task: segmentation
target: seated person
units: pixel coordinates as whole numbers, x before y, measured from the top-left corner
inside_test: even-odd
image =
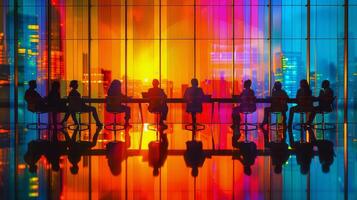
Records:
[[[297,92],[296,96],[298,104],[297,106],[294,106],[290,108],[289,117],[289,124],[288,122],[289,130],[293,129],[292,128],[292,124],[295,111],[296,112],[309,111],[313,111],[312,91],[311,90],[307,81],[307,80],[304,79],[300,81],[300,87],[298,91]]]
[[[194,78],[194,79],[191,80],[192,87],[190,87],[185,90],[184,97],[185,101],[187,102],[186,107],[186,112],[191,113],[192,117],[192,123],[195,124],[196,122],[196,113],[201,113],[202,111],[202,102],[204,97],[204,93],[202,89],[203,88],[198,87],[198,80]]]
[[[327,112],[331,112],[332,110],[332,105],[334,98],[333,90],[330,87],[330,83],[328,80],[324,80],[322,83],[322,88],[320,91],[318,98],[319,105],[315,107],[314,106],[313,112],[312,112],[308,122],[310,124],[312,123],[316,115],[316,113]]]
[[[49,110],[47,105],[45,99],[41,97],[41,95],[36,91],[37,85],[36,80],[32,80],[30,81],[29,82],[29,87],[26,91],[25,93],[25,97],[24,97],[28,105],[28,109],[32,112],[46,112]]]
[[[251,102],[250,99],[255,99],[255,94],[253,90],[251,88],[251,84],[252,84],[251,80],[248,80],[244,81],[244,88],[242,92],[239,96],[239,98],[243,101],[241,101],[240,105],[233,108],[232,117],[233,123],[232,128],[239,128],[239,126],[241,122],[240,113],[243,112],[251,112],[256,110],[256,104]]]
[[[165,126],[164,122],[167,118],[168,111],[168,107],[165,101],[166,101],[167,97],[163,89],[159,88],[159,81],[156,79],[154,79],[152,83],[153,86],[154,87],[149,89],[147,95],[150,100],[149,106],[148,108],[149,112],[160,112],[160,125]]]
[[[60,84],[58,81],[54,81],[52,84],[51,90],[46,98],[47,102],[47,105],[54,111],[53,114],[53,119],[56,125],[57,121],[57,113],[64,112],[66,113],[64,118],[61,122],[61,124],[65,123],[68,120],[69,116],[68,108],[65,102],[61,102],[60,91]],[[75,120],[75,117],[72,116],[72,119]]]
[[[100,121],[95,107],[89,106],[80,100],[80,106],[79,108],[75,108],[82,112],[92,112],[93,118],[95,119],[96,123],[97,126],[101,126],[103,125]],[[70,86],[71,90],[69,93],[68,97],[69,101],[71,98],[81,98],[81,94],[77,91],[78,87],[78,82],[77,80],[73,80],[70,82]],[[69,111],[71,113],[75,120],[73,121],[77,122],[76,118],[73,111],[70,109],[71,107],[71,105],[69,105]]]
[[[108,90],[107,97],[112,98],[114,98],[113,101],[107,102],[106,107],[107,111],[112,112],[125,113],[125,126],[128,126],[129,124],[129,120],[131,116],[131,114],[130,107],[122,104],[120,100],[128,98],[126,95],[122,94],[121,89],[121,82],[118,80],[113,80]]]
[[[283,123],[285,127],[286,123],[286,112],[288,109],[287,101],[288,97],[287,93],[283,90],[282,91],[282,86],[281,82],[277,81],[274,84],[274,86],[272,92],[272,102],[270,107],[268,107],[264,108],[264,118],[262,124],[261,122],[261,127],[262,127],[268,123],[268,118],[271,111],[277,110],[282,111]],[[279,110],[282,108],[283,108],[283,110]],[[284,103],[284,105],[280,104],[283,103]],[[278,100],[280,101],[275,101]]]

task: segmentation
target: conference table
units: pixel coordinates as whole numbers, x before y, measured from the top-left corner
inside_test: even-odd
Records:
[[[241,101],[241,100],[238,96],[234,96],[231,98],[211,98],[207,96],[206,97],[202,102],[203,103],[207,103],[211,104],[211,124],[213,121],[215,103],[219,104],[218,105],[218,110],[220,110],[220,104],[225,104],[229,103],[233,104],[242,102]],[[149,103],[151,99],[147,98],[127,98],[125,99],[121,99],[121,102],[125,104],[127,103],[129,104],[131,103],[138,104],[140,112],[140,114],[141,122],[144,123],[142,107],[142,104]],[[106,103],[106,98],[92,98],[86,97],[82,97],[83,102],[88,103],[92,103],[99,104]],[[186,100],[183,98],[167,98],[165,102],[169,104],[174,103],[186,103]],[[266,104],[271,103],[271,98],[267,97],[268,98],[256,98],[256,103],[262,103]],[[286,103],[297,103],[297,99],[295,98],[289,98]],[[314,96],[313,101],[317,101],[319,99],[315,97]],[[63,98],[62,101],[67,102],[67,98]]]

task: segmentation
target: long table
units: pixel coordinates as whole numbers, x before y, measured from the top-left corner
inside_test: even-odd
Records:
[[[211,98],[204,101],[202,102],[205,103],[240,103],[241,100],[238,98]],[[130,98],[128,99],[123,99],[122,102],[125,103],[149,103],[149,99],[139,98]],[[83,100],[84,102],[89,103],[106,103],[106,99],[104,98],[88,98],[84,97]],[[166,98],[166,103],[186,103],[185,99],[183,98],[168,98],[167,100]],[[258,103],[270,103],[272,99],[268,98],[257,98],[256,101]],[[289,103],[297,103],[297,99],[295,98],[290,98],[286,101]]]
[[[211,105],[211,124],[213,121],[214,108],[215,103],[218,103],[218,110],[220,110],[220,104],[223,103],[239,103],[241,102],[240,98],[235,97],[233,98],[209,98],[203,101],[203,103],[210,103]],[[149,103],[150,101],[149,99],[145,98],[130,98],[126,99],[123,99],[122,102],[125,103],[137,103],[139,107],[140,113],[141,122],[144,123],[142,107],[143,102],[144,103]],[[106,98],[94,98],[82,97],[83,101],[86,103],[106,103]],[[167,98],[165,103],[186,103],[185,99],[183,98]],[[269,98],[257,98],[255,103],[271,103],[271,99]],[[290,98],[286,101],[289,103],[297,103],[297,99],[295,98]],[[63,101],[67,101],[67,99],[62,99]],[[314,97],[314,101],[318,100]]]

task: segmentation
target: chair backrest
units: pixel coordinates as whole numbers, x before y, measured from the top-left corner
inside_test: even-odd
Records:
[[[305,108],[311,108],[313,105],[313,97],[311,96],[302,96],[298,98],[297,99],[297,103],[300,107]]]
[[[106,109],[109,110],[110,110],[120,107],[122,103],[122,99],[120,97],[116,96],[107,96],[106,99]]]
[[[289,100],[285,97],[271,97],[271,107],[272,111],[283,111],[287,110],[287,100]]]
[[[160,96],[148,96],[150,95],[146,92],[142,92],[142,97],[145,99],[149,99],[149,104],[148,111],[152,113],[161,112],[163,107],[165,103],[165,99]]]
[[[80,112],[82,109],[82,99],[79,97],[70,97],[72,96],[68,97],[68,107],[69,111],[74,112]]]
[[[241,96],[241,97],[240,101],[241,99],[240,107],[242,112],[255,112],[256,110],[256,97],[254,96]]]
[[[336,98],[336,96],[332,97],[333,98],[329,97],[326,97],[321,99],[320,97],[319,101],[319,105],[323,110],[325,112],[331,112],[333,110],[334,106],[335,105],[333,105]]]

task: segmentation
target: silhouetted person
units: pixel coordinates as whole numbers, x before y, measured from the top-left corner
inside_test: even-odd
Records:
[[[58,81],[54,81],[51,86],[51,90],[49,92],[47,97],[45,98],[47,102],[48,107],[53,111],[53,121],[56,127],[57,123],[57,114],[62,112],[65,113],[64,119],[61,122],[61,124],[65,123],[69,117],[70,113],[68,111],[68,107],[65,102],[63,102],[61,101],[60,90],[60,84]],[[76,119],[72,117],[74,121]]]
[[[297,162],[300,166],[300,172],[305,175],[309,172],[312,159],[314,155],[313,148],[313,144],[311,143],[297,143],[296,146],[295,151],[296,149],[296,156]]]
[[[202,89],[203,88],[198,87],[198,80],[195,78],[191,80],[191,84],[192,86],[186,89],[184,94],[184,98],[187,104],[186,105],[186,112],[191,113],[192,119],[192,123],[195,124],[196,124],[196,113],[202,113],[202,103],[204,99],[204,93]]]
[[[334,145],[331,141],[327,140],[319,140],[316,142],[318,149],[319,160],[321,164],[322,170],[324,173],[328,173],[330,171],[330,167],[333,163],[335,154],[334,149]]]
[[[166,103],[167,96],[166,95],[163,89],[159,88],[159,81],[156,79],[155,78],[152,82],[153,88],[150,88],[148,91],[148,97],[150,100],[149,106],[148,108],[149,112],[159,112],[160,114],[160,125],[162,126],[166,126],[164,123],[164,122],[167,118],[168,111],[168,107]]]
[[[256,144],[253,142],[238,142],[239,153],[237,158],[237,155],[233,155],[243,164],[244,169],[244,173],[249,176],[252,174],[251,167],[254,163],[258,153]]]
[[[69,93],[68,97],[69,103],[70,101],[71,102],[71,98],[73,99],[77,99],[77,101],[81,101],[79,103],[79,105],[71,105],[71,104],[70,102],[69,108],[69,113],[70,111],[75,120],[75,124],[77,122],[77,118],[76,120],[75,117],[73,109],[77,109],[82,112],[92,112],[93,118],[95,119],[96,123],[97,126],[101,126],[103,125],[100,121],[98,116],[96,108],[91,106],[86,105],[81,99],[81,95],[78,91],[78,82],[77,80],[73,80],[70,82],[70,86],[71,90]],[[75,108],[72,107],[74,106]]]
[[[239,129],[241,121],[240,113],[245,112],[253,112],[256,110],[255,95],[254,91],[251,88],[251,84],[252,84],[251,80],[248,80],[244,81],[244,88],[239,97],[241,101],[240,105],[233,108],[232,117],[233,124],[231,128],[235,131],[233,140],[238,140],[240,136],[240,132]]]
[[[149,166],[153,167],[153,176],[158,176],[159,174],[159,170],[164,164],[166,160],[168,152],[168,142],[167,135],[162,133],[161,134],[160,141],[153,141],[149,143]]]
[[[45,112],[49,111],[48,107],[44,98],[36,91],[37,85],[36,80],[33,80],[29,81],[29,87],[25,92],[25,97],[24,97],[28,105],[28,109],[32,112]]]
[[[125,114],[125,126],[129,126],[129,120],[131,116],[131,112],[130,107],[122,104],[121,101],[128,98],[126,95],[122,94],[121,89],[121,82],[118,80],[113,80],[108,90],[107,95],[110,99],[111,103],[109,103],[107,102],[106,108],[108,112],[126,113]]]
[[[312,96],[312,92],[308,83],[307,80],[304,79],[300,81],[300,87],[297,92],[296,96],[297,102],[298,105],[290,108],[289,117],[289,124],[288,122],[289,129],[291,129],[294,115],[295,112],[299,112],[303,111],[308,110],[310,109],[312,112],[313,105]]]
[[[313,112],[312,112],[308,122],[310,124],[312,123],[316,115],[316,113],[327,112],[332,112],[332,104],[334,99],[334,95],[333,91],[330,87],[330,83],[328,80],[324,80],[322,83],[322,88],[320,91],[318,98],[319,105],[315,107],[314,106]]]
[[[74,132],[71,138],[65,138],[70,141],[68,141],[69,146],[68,151],[68,158],[69,162],[73,165],[70,168],[72,174],[77,174],[79,169],[78,164],[80,161],[81,157],[85,152],[89,151],[94,147],[96,146],[97,141],[99,134],[103,127],[99,126],[98,126],[94,135],[92,141],[83,141],[79,139],[78,141],[77,139],[77,135],[79,131],[78,128],[74,130]]]
[[[292,133],[292,124],[295,112],[312,112],[313,110],[313,101],[312,92],[308,83],[307,80],[304,79],[300,81],[300,87],[297,92],[296,96],[297,102],[298,105],[296,106],[291,107],[289,113],[289,122],[288,124],[290,144],[292,146],[294,146],[294,141]],[[310,137],[311,141],[316,141],[315,136],[311,127],[304,127],[308,130]],[[305,120],[308,124],[309,119]]]
[[[274,167],[274,172],[277,174],[281,174],[282,170],[282,166],[288,161],[290,155],[289,152],[288,145],[284,142],[272,142],[269,144],[270,150],[270,155],[272,160],[272,164]]]
[[[188,167],[192,168],[191,173],[191,174],[193,177],[197,177],[198,175],[198,168],[203,166],[206,157],[204,152],[203,150],[203,146],[201,141],[191,140],[193,141],[187,141],[186,144],[186,150],[184,154],[184,159],[187,167]]]
[[[286,124],[286,112],[288,109],[287,101],[288,97],[287,93],[283,90],[282,91],[282,86],[281,82],[277,81],[276,81],[273,86],[271,100],[272,100],[271,105],[272,106],[264,108],[264,117],[261,127],[267,124],[268,122],[269,113],[277,111],[282,113],[283,123],[285,126]]]

